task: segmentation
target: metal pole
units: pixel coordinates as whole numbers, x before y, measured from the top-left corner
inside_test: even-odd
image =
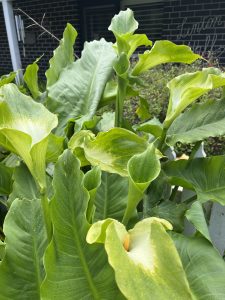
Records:
[[[12,0],[1,0],[3,8],[4,17],[6,28],[8,40],[10,51],[13,70],[18,72],[16,80],[18,84],[22,84],[22,67],[18,42],[16,32],[15,21],[13,11]]]

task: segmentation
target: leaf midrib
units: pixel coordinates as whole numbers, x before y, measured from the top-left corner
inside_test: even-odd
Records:
[[[79,232],[77,229],[77,223],[75,218],[73,218],[73,230],[74,240],[76,244],[77,248],[77,252],[81,262],[84,272],[92,294],[93,295],[93,299],[99,300],[100,298],[100,297],[96,288],[93,281],[91,272],[90,271],[84,255],[82,249],[82,243],[79,237]]]

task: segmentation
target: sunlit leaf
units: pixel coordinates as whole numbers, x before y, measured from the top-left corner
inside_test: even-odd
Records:
[[[22,94],[14,84],[9,84],[1,87],[0,90],[0,145],[4,147],[8,150],[17,154],[22,157],[32,174],[39,184],[41,188],[45,188],[45,158],[48,141],[48,137],[52,129],[57,126],[57,117],[51,113],[41,104],[34,101],[28,96]]]
[[[39,68],[37,63],[39,59],[38,59],[33,63],[31,64],[26,67],[26,70],[24,74],[24,80],[29,90],[30,91],[33,98],[36,99],[40,97],[42,93],[40,92],[38,82],[38,72]]]
[[[0,78],[0,87],[6,84],[10,83],[14,81],[17,73],[16,72],[12,72],[6,75],[2,75]]]
[[[55,135],[51,133],[49,136],[47,149],[46,156],[46,161],[49,162],[56,162],[60,154],[62,154],[62,153],[64,149],[64,137],[60,137]]]
[[[140,131],[144,132],[149,133],[156,137],[160,137],[162,133],[163,127],[162,123],[156,118],[154,116],[154,118],[150,120],[140,124],[135,125],[134,128],[136,131]]]
[[[122,35],[129,34],[133,34],[134,32],[138,27],[138,22],[134,19],[134,15],[132,10],[128,8],[124,11],[120,11],[120,13],[119,14],[114,16],[108,29],[114,33],[114,34],[119,36]]]
[[[133,69],[132,74],[136,76],[160,64],[167,63],[175,62],[180,63],[184,63],[191,64],[201,56],[193,53],[190,47],[183,45],[177,45],[171,42],[166,40],[161,41],[156,41],[153,46],[151,50],[147,51],[143,54],[139,54],[139,60]]]
[[[136,113],[141,120],[144,121],[150,118],[149,105],[146,99],[142,98],[140,98],[139,105],[136,111]]]
[[[87,131],[82,131],[72,137],[69,143],[69,147],[74,150],[77,148],[82,148],[85,156],[88,161],[93,165],[99,165],[102,170],[108,172],[120,174],[122,176],[128,176],[127,165],[130,158],[134,155],[141,152],[145,151],[148,145],[146,140],[129,131],[125,129],[119,128],[114,128],[106,132],[101,132],[95,137],[91,132]]]
[[[168,128],[173,121],[186,107],[197,99],[204,94],[211,90],[225,85],[225,74],[218,69],[214,68],[206,68],[201,71],[181,75],[171,80],[167,85],[170,91],[170,95],[168,108],[166,117],[165,122],[165,126]]]
[[[64,31],[62,40],[60,41],[60,45],[56,49],[52,58],[51,58],[49,62],[50,66],[49,68],[46,72],[47,83],[47,87],[49,87],[56,83],[63,69],[70,65],[74,60],[74,51],[73,47],[77,36],[77,32],[74,27],[70,24],[68,23]]]
[[[113,65],[116,55],[111,43],[107,42],[103,39],[96,41],[85,43],[81,58],[65,67],[61,70],[59,79],[50,86],[48,86],[48,95],[47,106],[49,110],[57,114],[59,119],[59,125],[56,131],[56,135],[63,135],[67,122],[71,119],[76,119],[81,116],[81,118],[75,122],[82,127],[83,122],[89,120],[94,116],[103,93],[106,83],[112,74],[113,70]]]
[[[178,254],[172,240],[166,232],[166,230],[172,230],[170,223],[162,219],[152,218],[148,218],[136,224],[134,228],[128,231],[125,228],[121,223],[111,219],[100,221],[92,225],[87,236],[88,243],[104,243],[109,262],[115,271],[116,281],[120,289],[127,299],[139,300],[140,299],[161,299],[165,300],[178,299],[195,299],[190,290],[185,273]]]

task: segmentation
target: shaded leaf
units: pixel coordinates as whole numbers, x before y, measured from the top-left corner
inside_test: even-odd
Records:
[[[40,287],[45,275],[43,264],[43,257],[45,249],[47,245],[45,228],[40,200],[36,199],[28,200],[24,200],[16,199],[12,204],[6,217],[3,229],[6,237],[5,241],[6,245],[5,250],[5,254],[3,260],[0,264],[0,279],[1,300],[7,300],[12,299],[19,300],[23,299],[28,300],[32,299],[36,300],[40,300]]]
[[[182,232],[184,228],[184,221],[185,213],[187,209],[187,207],[185,203],[177,204],[171,201],[167,200],[163,201],[154,207],[149,210],[148,216],[155,217],[157,217],[165,219],[170,222],[173,226],[174,230],[178,232]]]
[[[12,183],[13,168],[8,167],[1,163],[0,164],[0,194],[5,195],[9,195],[11,193],[12,187]]]
[[[0,240],[0,262],[3,258],[5,253],[5,243]]]
[[[195,201],[191,206],[192,207],[188,210],[187,210],[185,215],[189,222],[191,222],[200,233],[207,239],[211,242],[211,239],[209,233],[208,228],[203,210],[202,205],[199,201]]]
[[[103,171],[101,179],[101,184],[97,192],[95,204],[96,206],[95,217],[95,221],[102,220],[109,218],[113,218],[121,221],[125,211],[127,203],[128,187],[128,179],[120,176],[116,174],[111,174]]]
[[[172,238],[174,241],[182,262],[191,290],[195,297],[194,299],[215,300],[222,300],[224,296],[225,292],[225,262],[219,254],[213,247],[209,241],[202,237],[186,237],[180,234],[172,234]]]
[[[84,176],[80,169],[80,164],[76,157],[68,150],[66,150],[56,164],[54,175],[53,184],[55,191],[55,195],[51,203],[51,209],[53,228],[53,238],[47,249],[45,257],[45,266],[47,275],[42,287],[42,299],[64,299],[66,294],[66,300],[83,299],[120,299],[120,294],[114,281],[113,273],[107,262],[106,256],[102,248],[98,246],[89,246],[86,242],[86,237],[89,226],[86,217],[86,211],[89,199],[89,194],[82,184]]]
[[[203,140],[209,137],[213,137],[223,135],[225,134],[225,100],[219,100],[217,101],[213,100],[209,100],[202,104],[196,104],[189,110],[180,115],[172,124],[169,129],[167,133],[167,138],[166,140],[167,144],[172,145],[179,141],[182,143],[191,143]]]
[[[34,179],[31,174],[27,168],[24,164],[19,165],[21,166],[15,168],[13,175],[13,181],[14,179],[12,193],[9,195],[8,204],[10,206],[14,200],[18,198],[22,200],[25,199],[29,200],[34,199],[39,199],[40,197],[40,193]]]
[[[197,194],[199,201],[203,203],[209,200],[218,202],[223,205],[225,204],[225,156],[216,156],[208,158],[197,158],[190,160],[182,160],[170,162],[166,163],[163,167],[164,172],[169,178],[172,184],[179,185],[195,190]]]

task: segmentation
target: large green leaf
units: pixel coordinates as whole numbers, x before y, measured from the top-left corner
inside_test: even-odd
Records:
[[[37,63],[39,59],[38,58],[35,62],[27,66],[26,70],[24,74],[24,80],[31,93],[33,98],[36,99],[40,97],[41,95],[41,93],[39,89],[38,80],[38,72],[39,68]]]
[[[135,66],[133,70],[132,75],[136,76],[160,64],[165,63],[175,62],[180,63],[185,63],[190,64],[196,60],[201,57],[197,54],[194,54],[191,49],[190,47],[183,45],[177,45],[171,42],[166,40],[161,40],[163,41],[156,41],[153,46],[151,50],[147,51],[146,50],[144,54],[139,54],[139,60]]]
[[[69,147],[74,150],[79,147],[83,149],[86,159],[93,165],[99,165],[102,170],[108,172],[120,174],[122,176],[128,176],[127,165],[130,158],[137,153],[141,153],[147,149],[148,143],[146,140],[129,131],[125,129],[119,128],[114,128],[106,132],[99,133],[96,137],[89,131],[82,131],[72,137],[69,143]]]
[[[127,299],[137,300],[142,299],[156,299],[160,300],[183,299],[194,299],[189,288],[188,282],[179,257],[173,242],[165,230],[172,229],[171,225],[166,220],[154,218],[148,218],[136,224],[135,227],[127,232],[124,226],[120,223],[114,220],[110,219],[93,224],[88,233],[87,240],[90,243],[104,243],[109,262],[115,271],[116,281],[120,289]]]
[[[225,100],[221,100],[217,101],[213,100],[209,100],[202,104],[196,104],[189,110],[180,115],[172,124],[169,129],[167,133],[167,138],[166,140],[167,144],[172,145],[179,141],[183,143],[191,143],[205,139],[205,138],[217,136],[225,134]]]
[[[124,11],[120,11],[120,13],[119,14],[114,16],[108,29],[118,36],[122,36],[128,34],[133,34],[136,30],[138,27],[138,22],[134,19],[134,15],[132,10],[128,8]]]
[[[201,71],[181,75],[171,80],[167,85],[170,91],[170,95],[168,108],[166,117],[165,122],[165,126],[169,127],[174,120],[186,107],[197,99],[204,94],[211,90],[225,85],[225,74],[218,69],[214,68],[206,68]]]
[[[63,34],[63,38],[60,42],[60,44],[56,50],[54,51],[54,55],[50,60],[49,62],[50,66],[48,70],[46,72],[47,83],[47,87],[49,87],[56,83],[63,69],[70,65],[74,60],[74,51],[73,47],[77,36],[77,32],[75,29],[72,25],[68,23],[65,29]]]
[[[76,123],[81,125],[86,120],[90,120],[95,114],[106,84],[113,71],[113,65],[116,55],[111,43],[107,42],[103,39],[96,41],[85,43],[81,58],[67,66],[62,70],[58,79],[55,83],[48,87],[48,96],[47,107],[53,112],[58,114],[59,120],[59,126],[56,131],[57,135],[62,135],[67,123],[69,120],[83,116],[80,120],[76,120]]]
[[[182,160],[170,162],[166,163],[163,167],[164,171],[169,178],[172,184],[179,185],[186,187],[190,187],[196,191],[198,198],[199,202],[205,202],[211,200],[218,202],[223,205],[225,204],[225,156],[214,156],[216,157],[204,158],[197,158],[190,160]]]
[[[46,240],[46,234],[40,200],[36,199],[28,200],[24,200],[16,199],[12,204],[5,220],[4,227],[4,232],[6,237],[5,241],[6,245],[5,250],[5,254],[3,260],[0,264],[0,298],[3,300],[22,300],[40,300],[40,287],[45,275],[43,264],[43,257],[45,249],[47,245]]]
[[[51,113],[41,104],[34,101],[28,96],[22,94],[14,84],[10,84],[0,87],[0,145],[22,157],[30,171],[37,181],[42,189],[45,187],[45,158],[48,141],[48,137],[51,131],[57,124],[57,117]]]
[[[153,44],[152,43],[145,34],[133,34],[136,30],[138,27],[138,23],[135,19],[134,16],[133,11],[128,8],[124,11],[120,11],[120,13],[119,14],[114,16],[108,29],[113,32],[116,38],[116,43],[114,46],[120,55],[123,52],[129,58],[139,46],[150,46]]]
[[[0,194],[7,195],[9,195],[12,189],[12,180],[13,168],[10,168],[1,163],[0,164]]]
[[[186,217],[195,227],[203,236],[211,242],[211,239],[209,233],[208,228],[203,210],[202,205],[199,201],[195,201],[191,206],[189,210],[187,210],[185,215]]]
[[[109,218],[113,218],[121,221],[125,211],[127,203],[128,187],[128,179],[120,176],[116,174],[111,174],[103,171],[101,180],[101,184],[98,190],[95,203],[96,207],[95,216],[95,221],[102,220]]]
[[[81,299],[120,299],[120,294],[114,281],[114,276],[110,267],[107,263],[107,259],[103,249],[98,246],[91,246],[86,243],[86,237],[89,227],[86,217],[86,213],[89,197],[88,191],[83,187],[83,174],[80,170],[80,165],[78,159],[67,149],[56,164],[53,183],[55,191],[55,195],[51,203],[51,209],[53,228],[53,238],[46,251],[45,260],[45,266],[47,275],[42,287],[42,300],[56,299],[76,300]]]
[[[213,247],[210,242],[202,237],[193,237],[195,238],[186,237],[180,234],[173,234],[172,237],[174,241],[182,262],[191,290],[195,297],[194,299],[205,300],[220,300],[224,299],[225,291],[225,262],[219,254]]]

